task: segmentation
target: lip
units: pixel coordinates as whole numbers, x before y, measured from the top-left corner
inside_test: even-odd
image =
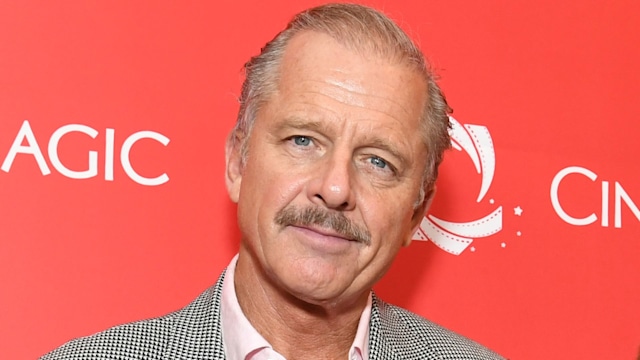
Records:
[[[296,239],[307,248],[319,254],[325,254],[342,255],[348,253],[354,250],[353,246],[359,243],[353,239],[347,238],[342,235],[330,229],[305,226],[301,226],[289,225],[289,230],[293,232]]]
[[[310,226],[306,226],[290,225],[291,227],[305,231],[316,233],[322,236],[327,237],[335,238],[348,241],[355,241],[354,239],[348,238],[341,234],[331,229]]]

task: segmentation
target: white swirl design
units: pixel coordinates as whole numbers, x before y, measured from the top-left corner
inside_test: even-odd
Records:
[[[414,240],[431,241],[446,252],[457,255],[463,252],[475,239],[492,235],[502,230],[502,206],[500,206],[486,216],[470,222],[455,222],[440,219],[433,215],[425,216],[413,237]],[[491,185],[495,172],[495,153],[492,138],[486,126],[468,124],[462,125],[451,116],[450,121],[452,125],[450,132],[453,148],[459,151],[464,151],[471,159],[477,172],[481,177],[481,187],[476,201],[480,202],[486,195]]]

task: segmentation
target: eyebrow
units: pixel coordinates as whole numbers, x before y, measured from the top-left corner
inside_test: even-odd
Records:
[[[283,118],[276,126],[276,131],[287,129],[294,129],[315,131],[323,134],[332,133],[332,132],[328,126],[322,122],[314,120],[304,119],[297,116]],[[409,162],[406,156],[400,153],[393,145],[381,138],[374,138],[366,143],[366,147],[371,147],[380,149],[389,153],[399,161],[404,168]]]
[[[310,130],[319,132],[324,133],[329,132],[328,127],[319,121],[305,119],[295,116],[293,117],[288,117],[281,120],[276,126],[276,131],[287,129],[291,129]]]

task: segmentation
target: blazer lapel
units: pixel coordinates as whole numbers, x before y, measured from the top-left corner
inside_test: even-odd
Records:
[[[385,304],[373,294],[372,299],[372,305],[369,335],[369,360],[401,359],[393,345],[389,340],[387,336],[387,327],[388,319],[385,317],[384,308],[380,308]]]
[[[211,359],[220,360],[225,358],[220,316],[222,285],[225,273],[223,272],[216,284],[208,289],[189,305],[174,314],[176,318],[168,340],[167,349],[163,359],[169,360],[184,359]]]

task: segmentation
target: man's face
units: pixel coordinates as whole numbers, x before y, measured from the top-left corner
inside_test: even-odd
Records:
[[[227,183],[231,199],[238,203],[238,219],[242,234],[241,261],[251,262],[262,282],[312,304],[337,304],[361,299],[388,268],[400,247],[409,242],[425,211],[424,205],[414,209],[421,185],[427,151],[422,139],[419,119],[425,102],[426,84],[412,70],[373,55],[363,56],[344,47],[327,35],[313,32],[297,34],[289,43],[282,62],[278,89],[260,111],[248,140],[248,157],[242,166],[239,146],[228,148]]]

